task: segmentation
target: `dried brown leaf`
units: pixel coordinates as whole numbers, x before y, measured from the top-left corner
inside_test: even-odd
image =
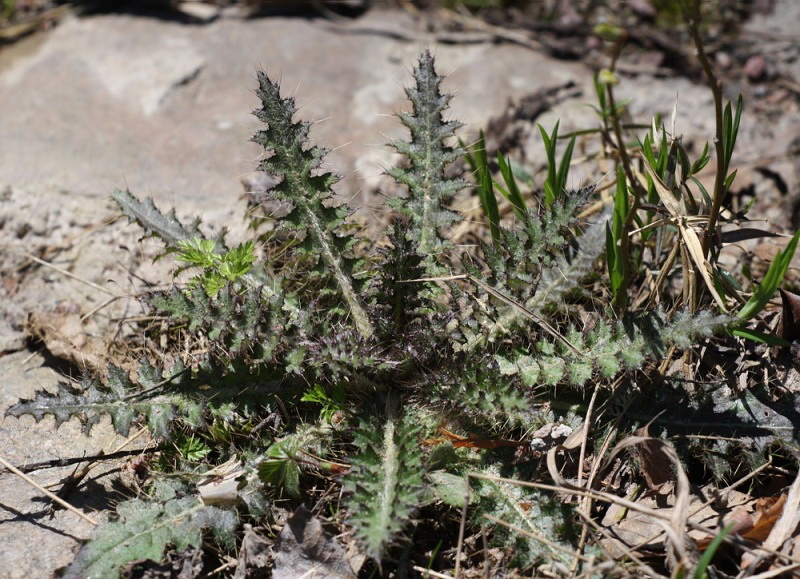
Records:
[[[782,307],[780,323],[777,332],[778,337],[791,342],[800,339],[800,295],[795,294],[779,288],[782,303]]]
[[[703,254],[702,245],[696,232],[686,222],[688,214],[682,199],[678,199],[664,184],[649,164],[645,162],[645,168],[652,179],[657,193],[674,220],[683,240],[684,246],[704,281],[709,292],[723,312],[727,311],[726,305],[716,289],[711,276],[712,266]]]
[[[644,439],[637,445],[638,451],[637,456],[640,469],[650,490],[657,492],[662,488],[664,484],[675,480],[671,459],[666,448],[668,448],[660,439],[652,438],[649,433],[649,424],[635,431],[635,435]]]
[[[84,370],[97,371],[106,368],[106,355],[107,349],[103,340],[91,335],[87,332],[79,314],[73,311],[33,312],[28,316],[27,329],[28,334],[34,338],[42,341],[49,352],[55,357],[66,361]]]
[[[266,540],[253,529],[251,525],[245,523],[244,528],[245,530],[240,549],[236,571],[234,575],[234,579],[243,579],[248,576],[248,570],[252,574],[256,570],[267,570],[271,561],[271,551],[272,543]]]
[[[768,536],[781,514],[786,501],[786,494],[776,497],[770,497],[758,499],[756,503],[756,517],[753,528],[741,535],[744,538],[762,543]]]

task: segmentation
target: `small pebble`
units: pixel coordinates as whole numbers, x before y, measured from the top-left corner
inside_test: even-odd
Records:
[[[762,54],[756,54],[758,55],[751,56],[744,65],[744,71],[748,79],[752,82],[760,80],[765,76],[766,70],[766,60]]]
[[[731,56],[726,52],[720,51],[715,54],[715,59],[718,66],[722,69],[729,69],[732,63]]]
[[[650,0],[628,0],[627,4],[636,15],[645,19],[654,19],[657,13]]]

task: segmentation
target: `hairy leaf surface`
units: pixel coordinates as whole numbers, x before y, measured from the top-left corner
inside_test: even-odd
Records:
[[[167,546],[173,545],[178,551],[190,546],[200,547],[202,540],[202,531],[210,528],[219,536],[226,536],[228,542],[232,541],[232,533],[238,525],[238,519],[233,512],[213,507],[204,506],[195,496],[180,497],[163,482],[155,500],[134,499],[120,503],[117,507],[118,519],[101,525],[96,531],[93,540],[83,547],[63,577],[71,579],[94,577],[106,579],[119,577],[122,566],[133,561],[148,559],[160,561]]]
[[[417,428],[403,420],[402,416],[389,415],[382,423],[364,423],[356,434],[356,445],[360,451],[353,459],[353,472],[345,479],[345,487],[353,493],[348,500],[350,520],[368,555],[379,561],[387,546],[396,539],[419,506],[422,497],[424,468],[417,438]]]

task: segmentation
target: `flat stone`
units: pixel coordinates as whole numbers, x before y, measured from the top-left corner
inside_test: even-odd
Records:
[[[437,45],[434,37],[421,36],[412,43],[362,31],[389,23],[412,31],[416,25],[403,13],[374,11],[358,21],[358,31],[328,22],[286,17],[246,20],[222,19],[202,27],[125,15],[103,15],[65,21],[42,39],[9,46],[0,64],[0,106],[5,112],[0,157],[0,181],[20,185],[54,185],[80,196],[107,196],[113,189],[129,187],[137,195],[151,195],[163,203],[214,213],[219,210],[221,196],[233,204],[242,191],[239,176],[254,169],[262,150],[248,141],[260,124],[249,112],[259,104],[254,96],[256,68],[261,67],[281,82],[284,94],[296,96],[301,118],[314,122],[311,134],[316,143],[335,149],[328,158],[332,170],[346,176],[339,188],[344,197],[373,188],[393,156],[384,143],[405,133],[392,114],[407,106],[403,88],[411,82],[409,72],[423,48],[433,49],[439,72],[448,74],[444,89],[458,92],[450,114],[476,130],[510,98],[517,98],[547,84],[587,75],[578,63],[559,63],[523,47],[509,44]]]

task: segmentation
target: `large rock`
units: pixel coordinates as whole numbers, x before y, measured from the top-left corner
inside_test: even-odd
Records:
[[[384,141],[403,131],[391,114],[406,105],[402,87],[409,83],[409,72],[422,48],[434,50],[440,72],[449,74],[445,87],[460,94],[453,102],[452,116],[479,128],[512,97],[518,97],[541,87],[587,76],[579,64],[558,63],[519,45],[436,45],[435,38],[415,33],[413,23],[404,13],[375,11],[356,23],[361,33],[350,32],[348,25],[300,18],[278,17],[251,20],[223,19],[202,27],[125,15],[96,16],[66,21],[42,38],[34,38],[7,49],[0,65],[0,108],[5,111],[0,146],[0,181],[20,185],[52,184],[81,196],[104,196],[115,188],[128,187],[137,194],[154,195],[159,201],[214,212],[230,207],[241,191],[239,176],[255,169],[261,150],[248,140],[259,124],[249,113],[255,106],[255,68],[262,67],[281,82],[284,93],[296,96],[302,118],[316,122],[311,135],[319,143],[336,150],[328,157],[334,170],[347,176],[341,192],[347,196],[373,184],[391,157]],[[388,26],[408,31],[420,39],[412,43],[362,31]]]

